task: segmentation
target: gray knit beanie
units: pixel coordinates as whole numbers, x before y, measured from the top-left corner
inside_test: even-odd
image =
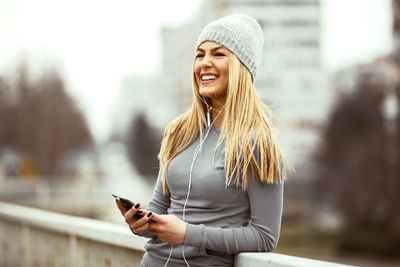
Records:
[[[258,22],[253,18],[249,16],[240,14],[236,14],[234,15],[230,15],[213,21],[204,28],[199,37],[196,45],[196,49],[205,41],[214,41],[228,48],[248,69],[252,75],[253,83],[255,79],[257,71],[261,64],[263,40],[263,35],[262,30]]]

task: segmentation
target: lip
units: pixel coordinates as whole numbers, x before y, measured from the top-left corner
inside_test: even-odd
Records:
[[[208,84],[216,81],[216,79],[217,81],[219,77],[220,76],[214,73],[200,73],[199,78],[201,84]],[[217,77],[215,80],[210,80],[204,81],[200,78],[204,75],[213,75]]]

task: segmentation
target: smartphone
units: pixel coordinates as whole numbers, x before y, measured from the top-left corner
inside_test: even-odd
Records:
[[[120,197],[113,194],[111,195],[115,198],[119,198],[121,201],[125,209],[127,210],[131,209],[134,204],[133,202],[125,198]],[[143,215],[141,215],[136,212],[134,215],[134,216],[135,219],[139,219],[143,217]]]

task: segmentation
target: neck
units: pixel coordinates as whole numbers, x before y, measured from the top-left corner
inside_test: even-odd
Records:
[[[219,111],[213,110],[211,114],[212,120],[213,122],[214,120],[213,127],[216,129],[221,128],[224,117],[224,109],[218,117],[217,116]]]
[[[225,112],[224,104],[226,103],[215,102],[217,101],[212,101],[210,108],[211,115],[211,119],[214,123],[213,122],[213,127],[216,129],[220,128],[222,125],[222,124],[224,117],[224,110]]]

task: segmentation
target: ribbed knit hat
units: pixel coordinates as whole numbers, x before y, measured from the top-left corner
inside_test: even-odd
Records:
[[[234,14],[214,20],[205,27],[199,36],[196,46],[196,50],[204,41],[214,41],[226,47],[246,66],[252,75],[253,83],[255,79],[257,71],[261,64],[263,41],[263,35],[262,30],[258,22],[253,18],[249,16],[240,14]]]

